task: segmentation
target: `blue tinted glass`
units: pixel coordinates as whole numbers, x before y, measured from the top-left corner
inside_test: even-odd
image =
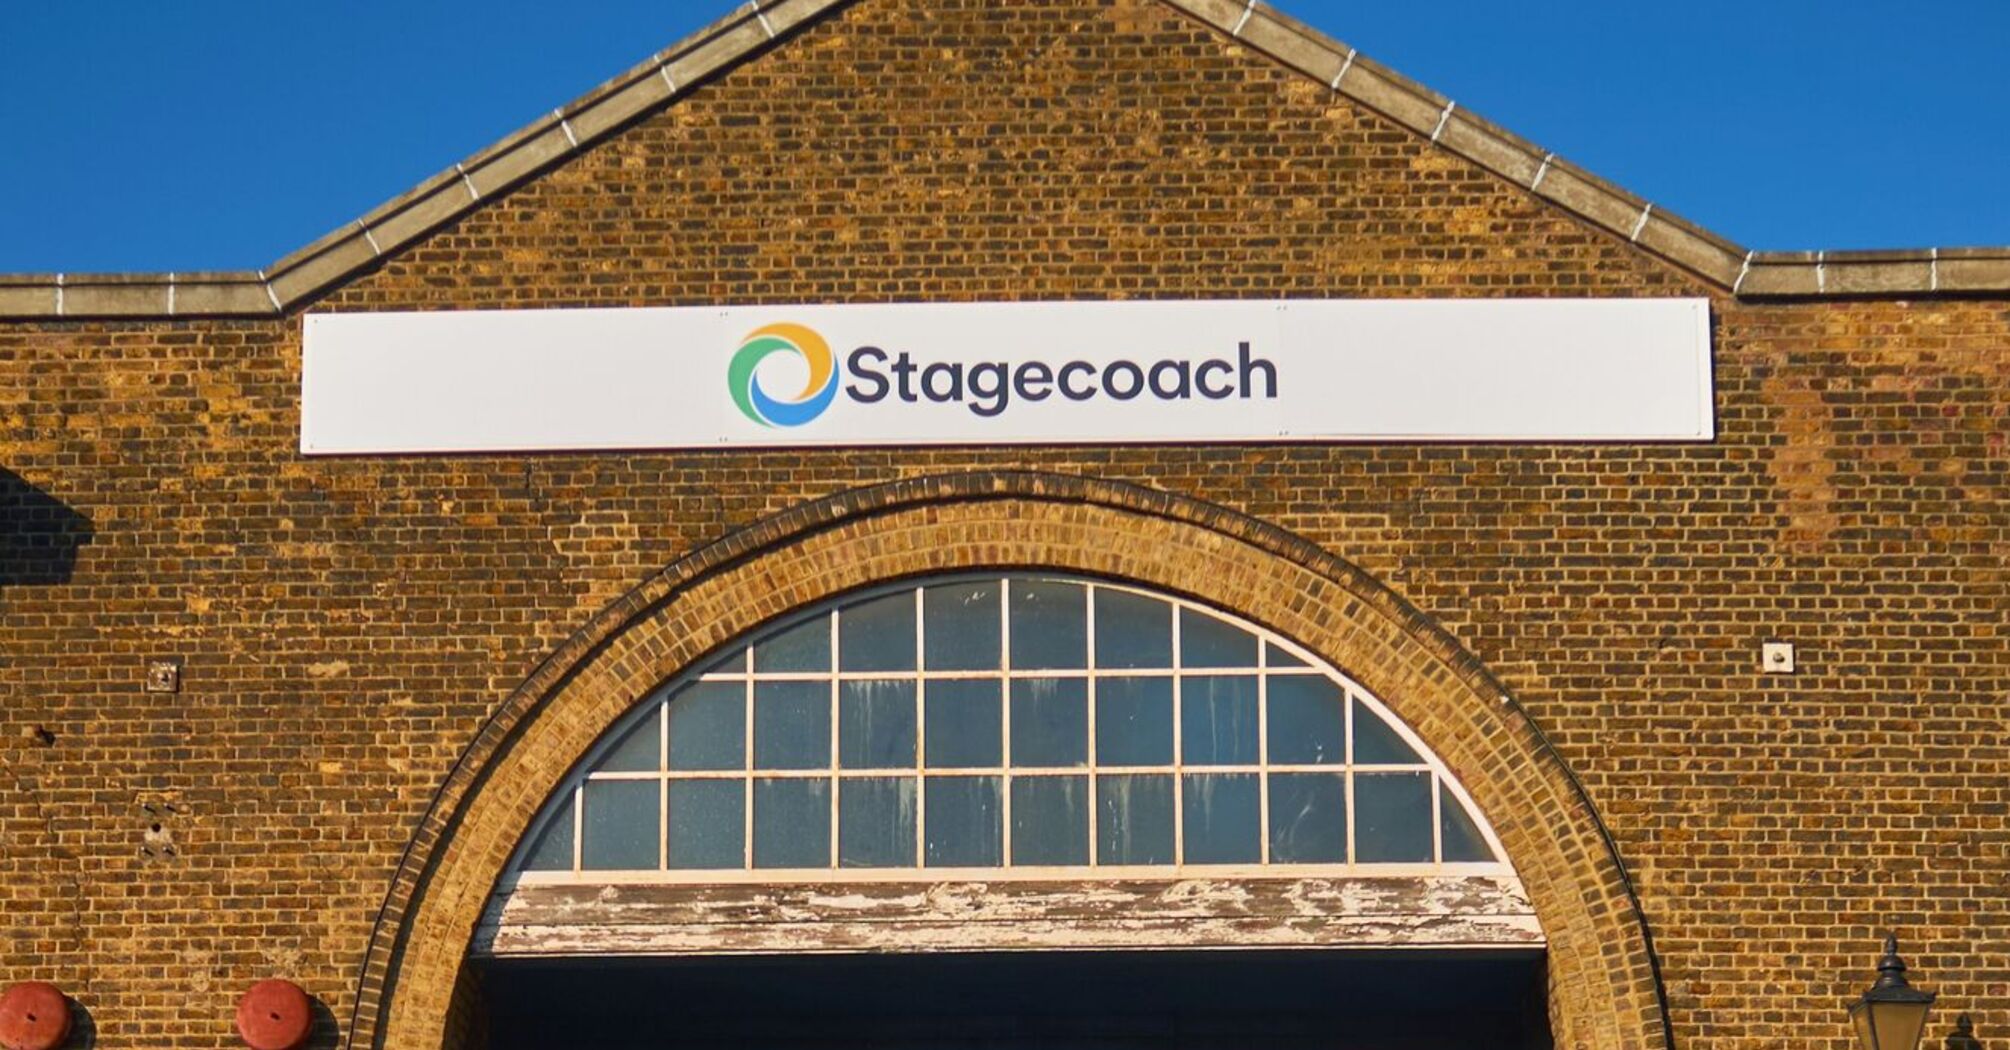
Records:
[[[659,840],[660,781],[653,779],[637,781],[589,781],[584,785],[582,844],[582,868],[589,870],[653,870],[659,868]]]
[[[1002,737],[1001,682],[993,680],[930,680],[925,687],[925,743],[926,763],[931,768],[994,768],[1002,765]]]
[[[1098,863],[1102,865],[1166,865],[1174,862],[1174,828],[1173,783],[1171,775],[1111,775],[1097,777],[1098,808]]]
[[[604,754],[594,767],[595,771],[656,771],[660,769],[661,730],[659,705],[651,703],[646,715],[628,729],[613,748]]]
[[[1152,678],[1108,678],[1097,682],[1096,753],[1098,764],[1108,766],[1170,765],[1172,761],[1172,679],[1165,677]]]
[[[830,862],[831,783],[824,778],[793,778],[789,779],[758,779],[754,785],[754,829],[753,862],[757,868],[827,868]]]
[[[830,684],[818,681],[783,681],[779,682],[757,682],[755,686],[755,767],[759,769],[803,769],[828,768],[830,760]]]
[[[989,670],[1001,667],[1001,620],[1000,585],[995,579],[930,586],[924,590],[925,667],[932,670]]]
[[[1449,863],[1468,862],[1489,862],[1495,859],[1491,849],[1467,810],[1449,790],[1440,785],[1440,795],[1442,860]]]
[[[1182,608],[1180,612],[1181,648],[1181,665],[1188,668],[1254,668],[1257,664],[1257,640],[1255,636],[1236,626],[1189,608]]]
[[[1010,585],[1011,649],[1012,666],[1019,670],[1064,668],[1077,669],[1086,667],[1087,639],[1086,590],[1078,584],[1015,578]]]
[[[1087,679],[1042,679],[1016,679],[1011,684],[1011,760],[1014,767],[1079,767],[1087,763]]]
[[[1354,778],[1355,802],[1355,854],[1358,863],[1429,862],[1432,858],[1431,773],[1359,773]]]
[[[1357,701],[1352,701],[1354,708],[1353,729],[1354,763],[1359,764],[1421,764],[1422,760],[1394,728],[1383,721],[1376,713]]]
[[[1342,764],[1344,755],[1345,700],[1338,685],[1321,676],[1303,675],[1281,675],[1268,678],[1268,737],[1269,761],[1279,764]]]
[[[1101,588],[1095,594],[1096,657],[1098,668],[1126,669],[1143,668],[1166,668],[1172,666],[1172,606],[1165,601],[1115,589]]]
[[[758,673],[826,672],[831,669],[829,616],[815,617],[755,644],[753,651],[754,670]]]
[[[926,865],[933,867],[994,867],[1002,864],[1002,779],[998,777],[929,777],[926,782]]]
[[[573,866],[574,824],[573,819],[573,791],[569,788],[561,792],[523,863],[523,869],[537,871],[556,871],[571,870]]]
[[[1258,760],[1258,679],[1254,676],[1190,676],[1181,682],[1181,749],[1184,762],[1191,765],[1210,765],[1255,764]]]
[[[1259,787],[1257,774],[1193,774],[1184,777],[1182,799],[1185,862],[1192,864],[1259,863],[1261,858]]]
[[[1075,776],[1016,777],[1012,783],[1012,863],[1024,866],[1076,866],[1089,864],[1089,826],[1087,777]]]
[[[916,863],[916,784],[914,778],[848,778],[840,782],[840,826],[839,837],[840,865],[846,867],[913,867]]]
[[[669,768],[673,770],[718,770],[744,768],[745,688],[740,682],[699,682],[685,687],[672,697],[668,707],[669,725]]]
[[[1270,780],[1269,829],[1271,862],[1280,864],[1343,863],[1347,860],[1346,833],[1345,779],[1342,774],[1272,774]]]
[[[1268,667],[1286,667],[1297,668],[1310,666],[1305,661],[1276,645],[1266,642],[1265,646],[1266,652],[1265,659]]]
[[[914,670],[916,657],[915,594],[908,590],[901,590],[881,597],[843,607],[839,613],[840,669],[847,672]]]
[[[672,780],[668,786],[668,866],[673,869],[735,869],[744,867],[745,814],[743,780]]]
[[[908,680],[848,680],[840,683],[839,708],[840,764],[849,769],[913,768],[916,760],[916,682]]]

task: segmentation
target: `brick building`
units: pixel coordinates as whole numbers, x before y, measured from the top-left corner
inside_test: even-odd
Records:
[[[1751,254],[1514,137],[1264,5],[1217,0],[768,0],[734,15],[261,273],[0,277],[0,656],[0,983],[46,979],[72,997],[76,1046],[238,1046],[232,1011],[254,980],[288,978],[313,996],[312,1046],[416,1048],[545,1044],[960,1045],[1468,1045],[1720,1049],[1854,1046],[1845,1013],[1890,930],[1939,1004],[1928,1040],[1967,1013],[1985,1047],[2010,1030],[2010,510],[2010,251]],[[311,455],[302,451],[306,319],[502,310],[846,304],[1362,300],[1697,300],[1708,304],[1709,428],[1688,440],[966,441]],[[1761,664],[1766,642],[1792,645],[1792,671]]]

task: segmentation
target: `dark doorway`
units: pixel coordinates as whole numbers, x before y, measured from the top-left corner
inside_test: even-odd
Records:
[[[1276,951],[1016,953],[629,960],[506,961],[487,964],[481,983],[491,1050],[651,1048],[765,1050],[1322,1050],[1440,1050],[1486,1048],[1548,1050],[1542,957],[1538,952]]]

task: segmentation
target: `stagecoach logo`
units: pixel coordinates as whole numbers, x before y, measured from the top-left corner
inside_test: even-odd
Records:
[[[730,363],[729,386],[738,409],[752,421],[767,427],[799,427],[816,419],[828,409],[839,389],[835,358],[826,340],[813,330],[797,324],[781,323],[758,328],[746,337]],[[810,373],[805,387],[792,400],[773,397],[762,387],[757,373],[763,361],[778,353],[792,354],[803,361]]]

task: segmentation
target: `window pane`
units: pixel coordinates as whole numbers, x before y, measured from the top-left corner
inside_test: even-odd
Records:
[[[672,697],[668,706],[669,728],[669,768],[673,770],[715,770],[744,768],[745,687],[739,682],[699,682],[682,689]]]
[[[754,830],[753,863],[758,868],[827,868],[830,863],[830,781],[820,778],[758,779],[754,786]]]
[[[1344,863],[1347,859],[1346,836],[1345,781],[1341,774],[1272,774],[1270,779],[1269,833],[1271,862],[1282,864],[1305,863]]]
[[[761,769],[801,769],[828,768],[830,760],[830,685],[825,681],[784,681],[780,682],[757,682],[755,688],[755,767]]]
[[[588,781],[584,787],[583,811],[582,868],[589,870],[656,870],[659,866],[659,840],[660,780],[638,781]]]
[[[1268,667],[1279,667],[1300,668],[1309,666],[1305,661],[1276,645],[1265,642],[1266,652],[1265,659]]]
[[[924,589],[925,665],[932,670],[989,670],[1001,667],[1001,627],[1000,584],[992,579],[940,585]]]
[[[1353,705],[1354,759],[1355,764],[1420,764],[1424,762],[1397,731],[1372,710],[1357,701],[1351,701]]]
[[[1011,762],[1014,767],[1080,767],[1087,763],[1087,683],[1085,679],[1042,679],[1015,679],[1011,684]]]
[[[1257,863],[1261,861],[1259,789],[1256,774],[1205,774],[1185,776],[1183,785],[1182,806],[1185,862],[1193,864]]]
[[[702,666],[700,674],[746,674],[749,648],[742,646],[718,657],[712,663]]]
[[[929,777],[926,782],[926,865],[933,867],[996,867],[1002,862],[1002,777]]]
[[[916,682],[909,680],[848,680],[840,683],[839,710],[840,763],[846,769],[913,768],[916,760]]]
[[[1188,668],[1228,667],[1239,668],[1254,668],[1257,664],[1257,638],[1247,631],[1216,618],[1189,608],[1181,608],[1181,665]]]
[[[916,863],[916,786],[913,777],[900,778],[854,778],[840,781],[840,865],[846,867],[913,867]]]
[[[669,784],[668,866],[673,869],[738,869],[744,867],[744,780],[672,780]]]
[[[889,671],[914,669],[917,640],[915,622],[915,596],[911,590],[901,590],[882,597],[843,607],[839,613],[840,669],[844,671]]]
[[[1258,760],[1258,679],[1254,676],[1196,676],[1185,678],[1181,684],[1181,749],[1184,763],[1198,765],[1255,764]]]
[[[1431,792],[1432,776],[1428,773],[1360,773],[1354,777],[1356,830],[1355,835],[1356,861],[1361,863],[1429,862],[1432,854]]]
[[[926,763],[931,768],[994,768],[1002,765],[1002,735],[1001,682],[993,680],[933,680],[925,684],[925,739]]]
[[[1097,682],[1096,752],[1098,764],[1116,766],[1171,765],[1172,759],[1172,680],[1163,678],[1111,678]]]
[[[1173,784],[1171,775],[1114,775],[1097,777],[1098,807],[1098,862],[1102,865],[1165,865],[1174,862]]]
[[[547,815],[547,821],[526,856],[522,866],[527,871],[570,871],[573,866],[574,825],[573,818],[573,791],[569,788],[561,793],[554,808],[556,812]]]
[[[1158,599],[1109,588],[1099,588],[1095,594],[1096,661],[1099,668],[1167,668],[1172,667],[1171,604]]]
[[[1440,795],[1442,860],[1446,862],[1489,862],[1495,859],[1491,849],[1469,814],[1457,798],[1441,784],[1439,788]]]
[[[1086,668],[1087,637],[1085,588],[1078,584],[1015,578],[1010,586],[1011,642],[1011,662],[1014,669]]]
[[[756,644],[753,650],[753,665],[756,673],[822,672],[831,670],[829,615],[815,617]]]
[[[594,772],[615,771],[656,771],[660,769],[661,726],[660,721],[660,705],[650,704],[648,713],[627,730],[616,745],[603,755],[594,767]]]
[[[1012,863],[1024,866],[1079,866],[1089,864],[1087,778],[1076,776],[1016,777],[1012,784]]]
[[[1273,676],[1268,681],[1268,739],[1269,761],[1280,764],[1341,764],[1344,754],[1344,734],[1345,700],[1338,685],[1326,678],[1317,676]]]

